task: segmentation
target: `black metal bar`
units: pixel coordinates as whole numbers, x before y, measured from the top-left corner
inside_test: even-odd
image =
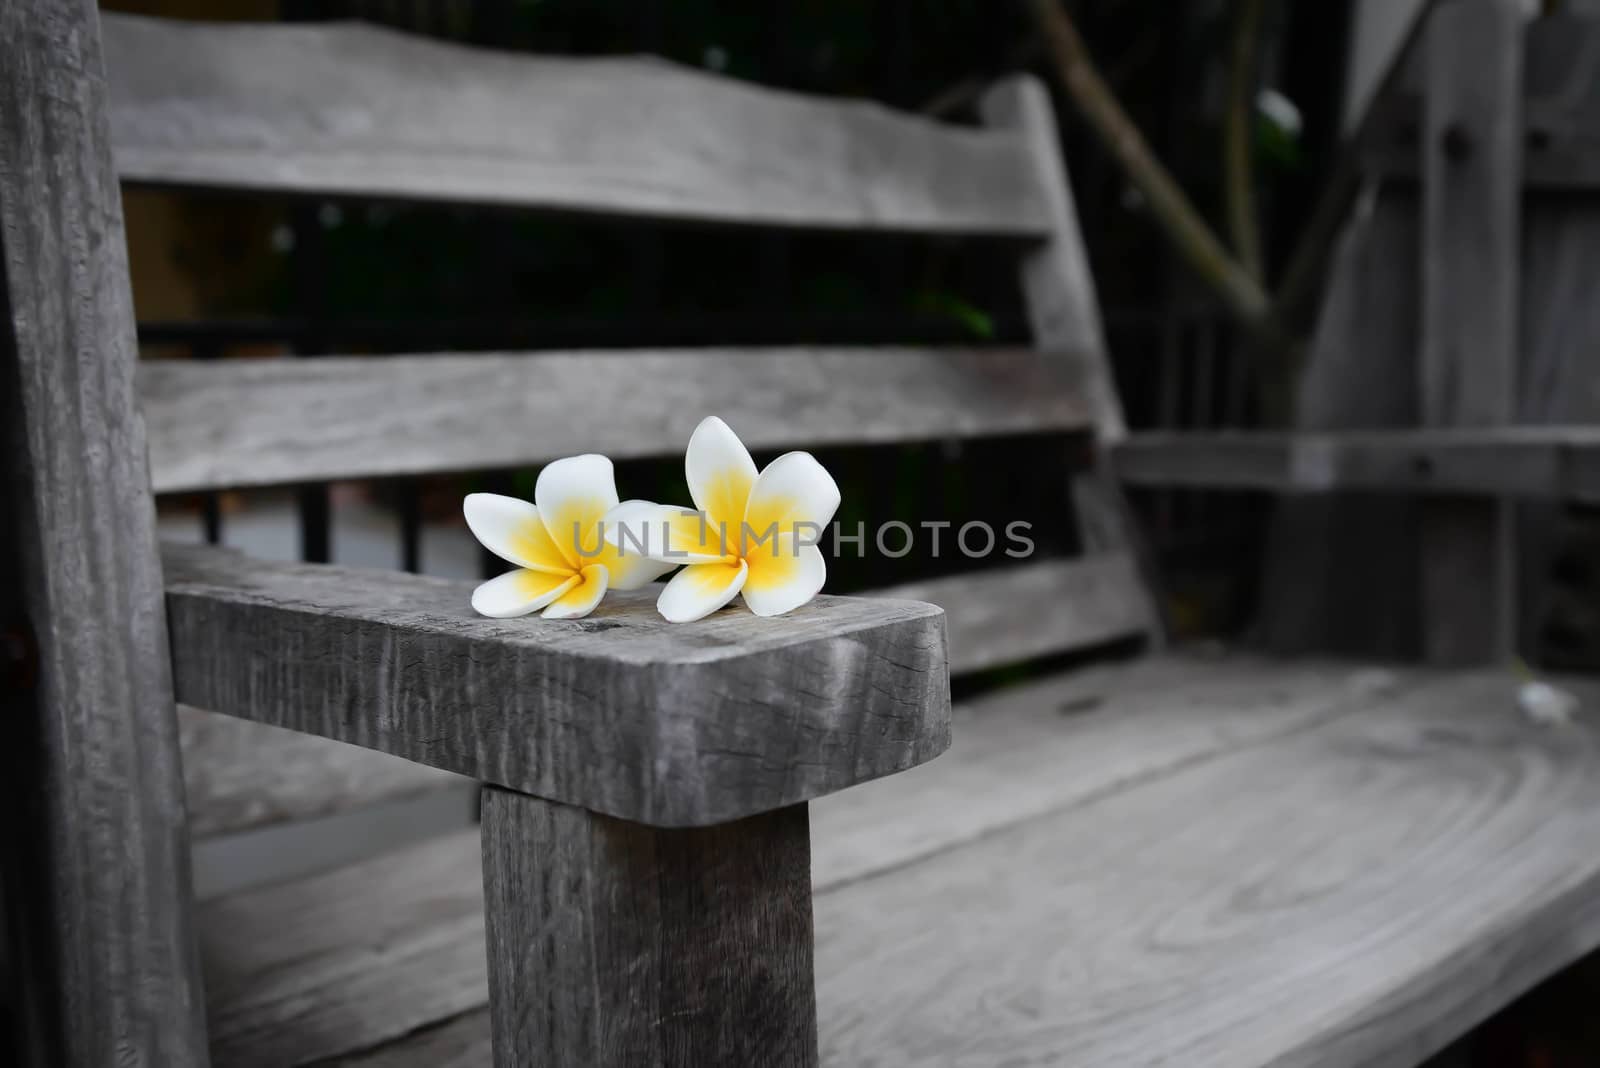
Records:
[[[328,265],[318,206],[313,204],[297,204],[290,215],[295,241],[293,256],[296,285],[294,301],[300,313],[308,316],[315,327],[326,322]],[[301,558],[306,562],[331,563],[331,504],[328,483],[304,484],[297,493],[297,508],[299,516]],[[295,356],[311,358],[326,351],[326,339],[315,330],[307,332],[295,347]]]
[[[208,545],[221,545],[223,534],[223,524],[221,506],[221,494],[215,491],[203,493],[201,500],[201,514],[204,537]],[[192,358],[199,360],[214,360],[220,356],[220,347],[212,343],[202,343],[195,346],[192,352]]]
[[[396,505],[400,527],[401,550],[400,554],[402,570],[418,574],[421,570],[422,549],[421,544],[421,489],[417,479],[402,479],[397,486]]]

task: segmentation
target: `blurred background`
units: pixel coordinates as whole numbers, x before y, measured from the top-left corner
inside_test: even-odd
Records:
[[[444,206],[269,200],[131,188],[124,195],[142,353],[166,358],[246,359],[262,355],[746,345],[1027,342],[1011,250],[970,241],[704,229]],[[1030,68],[1055,85],[1037,30],[1020,3],[825,0],[759,5],[731,0],[454,0],[216,3],[109,0],[105,8],[166,16],[265,20],[364,19],[432,36],[513,50],[576,55],[649,53],[764,85],[871,100],[955,122],[971,122],[977,97],[997,75]],[[1235,323],[1177,258],[1139,191],[1060,97],[1061,132],[1127,416],[1133,428],[1241,428],[1271,425],[1267,388]],[[1263,275],[1276,277],[1294,252],[1350,130],[1387,69],[1418,4],[1412,0],[1265,3],[1258,47],[1259,88],[1249,116]],[[165,538],[218,542],[268,556],[470,577],[497,573],[460,521],[461,495],[479,489],[532,497],[534,469],[166,498],[160,520]],[[1222,230],[1225,174],[1219,147],[1227,111],[1234,6],[1223,0],[1072,0],[1066,6],[1127,113],[1201,212]],[[825,452],[845,495],[840,522],[1028,520],[1043,555],[1077,552],[1062,489],[1083,441],[1034,437]],[[1270,513],[1264,494],[1139,490],[1134,501],[1171,594],[1167,610],[1182,638],[1242,635],[1253,619]],[[1586,1033],[1600,979],[1584,964],[1533,993],[1437,1061],[1438,1065],[1600,1064],[1600,1041]],[[831,563],[831,592],[883,586],[960,570],[965,561],[914,554],[895,561],[870,554]],[[1540,660],[1567,668],[1600,667],[1600,636],[1581,614],[1545,629]],[[682,497],[680,462],[620,462],[624,496]],[[1582,589],[1600,541],[1600,523],[1575,511],[1573,582]],[[247,877],[248,851],[198,856],[199,877],[218,888]]]

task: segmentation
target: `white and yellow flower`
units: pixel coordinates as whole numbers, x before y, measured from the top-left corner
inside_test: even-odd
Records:
[[[747,449],[722,419],[709,416],[694,430],[686,454],[686,477],[695,509],[638,501],[625,502],[607,516],[604,525],[606,539],[625,557],[647,555],[662,563],[688,565],[668,582],[656,603],[661,615],[673,623],[702,619],[742,593],[745,603],[758,616],[778,616],[809,602],[823,587],[827,568],[817,543],[840,502],[840,493],[833,479],[810,453],[793,452],[780,456],[759,473]]]
[[[544,618],[569,619],[586,616],[599,604],[608,588],[635,589],[658,577],[673,566],[635,554],[623,554],[600,536],[600,520],[619,504],[611,461],[604,456],[589,454],[557,460],[541,470],[535,485],[534,503],[496,494],[478,493],[466,496],[462,509],[470,529],[483,546],[517,568],[480,585],[472,596],[472,608],[484,615],[499,618],[519,617],[543,608]]]

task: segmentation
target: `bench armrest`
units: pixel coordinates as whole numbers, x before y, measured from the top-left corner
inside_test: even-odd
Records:
[[[686,626],[666,624],[654,611],[654,589],[610,594],[594,615],[580,621],[498,620],[477,616],[468,605],[472,584],[397,573],[259,561],[228,550],[168,544],[163,553],[176,694],[182,703],[364,746],[531,795],[658,828],[709,826],[792,805],[926,762],[950,745],[949,685],[943,612],[922,603],[822,596],[788,616],[771,620],[732,610]]]

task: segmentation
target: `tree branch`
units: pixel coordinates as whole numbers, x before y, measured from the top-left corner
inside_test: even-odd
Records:
[[[1259,282],[1264,278],[1263,256],[1256,204],[1253,152],[1256,84],[1264,5],[1263,0],[1234,0],[1227,110],[1224,119],[1224,191],[1228,227],[1233,248],[1244,270]]]
[[[1280,328],[1269,297],[1258,282],[1230,254],[1155,155],[1101,77],[1071,19],[1056,0],[1028,0],[1062,85],[1072,102],[1147,201],[1163,232],[1192,271],[1218,294],[1235,318],[1265,347],[1287,354],[1295,346]]]

